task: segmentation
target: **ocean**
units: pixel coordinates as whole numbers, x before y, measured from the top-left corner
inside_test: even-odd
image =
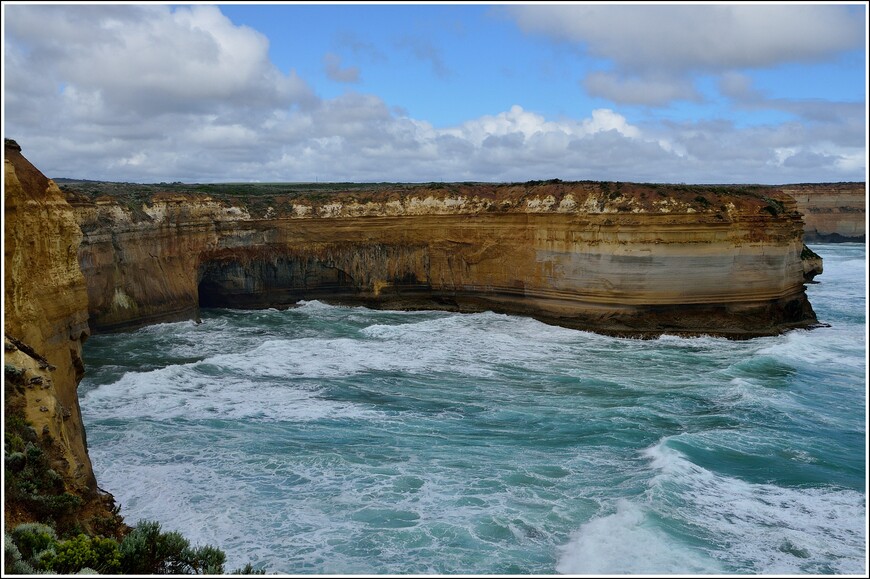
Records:
[[[143,519],[160,521],[163,529],[180,531],[195,544],[212,544],[226,551],[228,572],[247,563],[280,574],[862,574],[867,572],[866,449],[866,260],[864,244],[816,244],[811,247],[824,258],[824,273],[807,290],[816,313],[829,327],[740,342],[710,337],[643,340],[616,338],[546,325],[532,319],[490,313],[396,312],[304,302],[289,310],[203,310],[202,321],[159,324],[128,333],[93,336],[85,345],[86,376],[79,389],[90,454],[99,485],[114,494],[128,525]]]

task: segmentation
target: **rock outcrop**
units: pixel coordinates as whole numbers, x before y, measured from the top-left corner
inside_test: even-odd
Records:
[[[867,192],[865,183],[843,183],[809,184],[791,185],[779,187],[782,192],[792,196],[796,200],[798,209],[804,216],[805,228],[805,242],[866,242],[866,202]]]
[[[96,331],[128,328],[160,321],[196,318],[199,306],[286,307],[303,298],[387,308],[435,308],[462,311],[492,310],[533,316],[549,323],[619,335],[710,334],[739,338],[774,334],[815,323],[815,316],[805,294],[801,216],[792,198],[771,189],[595,183],[538,182],[506,185],[471,184],[392,186],[362,193],[344,190],[256,198],[254,194],[233,196],[165,193],[134,201],[122,194],[94,196],[68,191],[84,236],[78,256],[87,284],[92,329]]]
[[[88,454],[76,390],[84,371],[81,355],[82,344],[89,334],[87,287],[78,262],[78,251],[82,236],[74,212],[57,186],[24,158],[15,142],[8,139],[5,143],[4,320],[5,406],[8,420],[11,411],[31,424],[34,441],[51,461],[51,469],[61,477],[64,491],[79,498],[84,508],[105,508],[105,498],[99,494]],[[24,506],[8,500],[4,502],[6,522],[32,519]]]

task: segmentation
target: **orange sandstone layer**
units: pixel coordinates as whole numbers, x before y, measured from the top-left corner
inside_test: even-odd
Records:
[[[81,355],[82,344],[88,335],[88,292],[78,261],[78,250],[82,235],[73,211],[58,187],[25,159],[15,141],[5,141],[4,317],[5,409],[21,413],[34,429],[34,440],[51,460],[51,468],[60,475],[65,491],[83,498],[83,510],[104,517],[109,507],[99,494],[87,450],[77,395],[77,387],[84,371]],[[24,506],[5,500],[4,509],[7,524],[34,519]],[[79,522],[87,528],[89,522],[82,518]]]
[[[340,191],[262,200],[189,194],[157,194],[139,204],[118,196],[69,195],[84,235],[78,257],[87,283],[91,325],[96,331],[128,328],[160,321],[197,318],[199,306],[246,307],[287,307],[304,298],[384,308],[433,308],[466,311],[490,310],[532,316],[550,323],[611,334],[637,336],[712,334],[742,339],[811,325],[817,320],[806,297],[801,256],[803,224],[793,198],[771,189],[707,188],[655,185],[548,182],[498,185],[472,184],[389,186],[374,192]]]
[[[784,186],[777,188],[796,199],[798,210],[804,215],[805,229],[805,241],[810,242],[840,242],[845,241],[866,242],[866,183],[844,183],[806,184]]]

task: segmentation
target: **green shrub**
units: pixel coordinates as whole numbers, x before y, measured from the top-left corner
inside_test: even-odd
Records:
[[[4,378],[9,381],[13,384],[23,384],[24,378],[25,370],[17,367],[11,364],[4,363]]]
[[[66,492],[62,477],[50,467],[49,458],[37,442],[38,439],[34,430],[21,416],[7,409],[4,435],[7,441],[4,455],[5,477],[4,486],[6,504],[17,503],[32,515],[36,520],[60,524],[58,529],[68,530],[64,525],[69,522],[67,516],[74,513],[82,504],[82,500],[77,496]],[[30,555],[24,554],[26,560]]]
[[[768,197],[763,197],[764,201],[765,201],[769,204],[762,208],[772,215],[777,216],[785,211],[785,207],[783,203],[778,200]]]
[[[32,575],[42,571],[51,571],[51,564],[47,561],[54,557],[57,543],[55,530],[49,526],[38,523],[25,523],[19,525],[9,533],[4,535],[5,564],[4,568],[7,573]]]
[[[226,556],[223,551],[210,545],[192,548],[188,539],[177,532],[162,532],[158,522],[141,521],[120,544],[112,538],[90,537],[83,533],[64,541],[58,541],[53,527],[38,523],[21,524],[4,536],[5,573],[32,575],[36,573],[65,574],[131,574],[136,575],[169,574],[175,575],[192,574],[220,575],[225,573]],[[263,574],[249,565],[243,570],[247,574]]]
[[[251,563],[247,563],[244,567],[232,571],[231,575],[263,575],[266,573],[266,569],[258,569],[253,567]]]
[[[10,536],[21,555],[24,560],[31,560],[37,554],[57,544],[57,536],[55,530],[47,525],[39,523],[24,523],[15,527],[12,531]]]
[[[56,548],[56,553],[54,557],[46,561],[47,569],[55,573],[68,574],[75,573],[86,568],[93,569],[105,574],[114,574],[120,571],[121,550],[115,540],[98,537],[91,537],[81,534],[72,539],[59,543]]]
[[[4,458],[5,466],[13,472],[19,472],[23,470],[26,465],[27,460],[23,452],[13,452],[6,454]]]
[[[54,560],[57,554],[56,547],[57,543],[38,553],[31,559],[30,564],[35,569],[47,573],[53,573],[53,568]]]
[[[38,516],[51,519],[55,519],[71,513],[77,509],[83,503],[80,497],[64,492],[56,495],[33,494],[27,498],[30,507]]]
[[[814,259],[820,259],[820,256],[812,250],[807,246],[803,244],[801,255],[801,260]]]
[[[160,572],[160,567],[158,559],[158,543],[160,532],[160,526],[158,522],[140,521],[137,525],[123,540],[121,544],[121,563],[123,572],[130,574],[155,574]]]
[[[33,574],[35,571],[23,558],[17,546],[9,533],[4,533],[4,574]]]
[[[224,573],[224,566],[226,559],[225,553],[221,550],[209,545],[205,545],[194,549],[190,551],[189,565],[196,574],[200,573],[212,575]]]
[[[210,545],[191,549],[189,541],[178,532],[161,532],[160,523],[152,521],[140,521],[121,543],[121,567],[124,574],[189,574],[194,573],[223,574],[226,555],[220,550]]]

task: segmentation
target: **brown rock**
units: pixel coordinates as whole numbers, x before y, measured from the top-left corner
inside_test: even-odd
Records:
[[[772,334],[816,322],[805,295],[801,256],[803,223],[792,198],[770,188],[741,189],[581,182],[495,185],[389,186],[364,197],[341,191],[288,201],[277,199],[266,208],[238,199],[217,200],[205,195],[159,194],[132,208],[121,193],[73,202],[84,236],[78,257],[87,282],[92,326],[96,331],[128,328],[149,323],[197,317],[199,306],[261,307],[289,306],[301,299],[317,299],[376,307],[452,309],[462,311],[490,310],[528,315],[564,326],[635,336],[708,333],[738,338]]]
[[[866,238],[866,202],[867,192],[865,183],[829,183],[827,184],[807,184],[783,186],[779,190],[794,197],[805,221],[805,241],[810,242],[839,242],[843,241],[864,242]]]
[[[4,304],[5,364],[29,375],[29,384],[40,388],[16,389],[7,374],[4,384],[7,410],[16,408],[43,438],[40,442],[47,453],[69,467],[59,471],[66,490],[83,497],[87,509],[90,500],[100,499],[87,450],[77,395],[77,387],[82,375],[81,347],[89,334],[87,290],[78,262],[78,249],[82,236],[74,212],[57,186],[25,159],[14,141],[6,140],[5,155]],[[21,507],[5,501],[6,522],[28,520]]]

